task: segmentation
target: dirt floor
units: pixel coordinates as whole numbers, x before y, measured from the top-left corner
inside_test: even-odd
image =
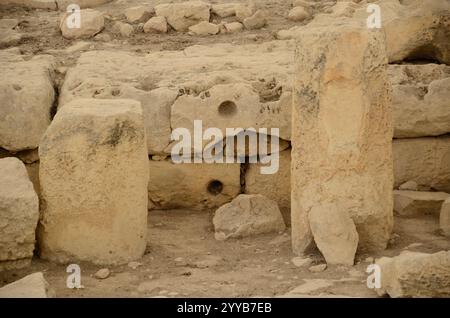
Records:
[[[375,291],[367,288],[365,271],[369,263],[365,260],[369,257],[396,256],[406,249],[430,253],[450,249],[450,241],[439,235],[438,219],[434,216],[424,216],[420,218],[396,218],[393,238],[388,249],[378,255],[357,254],[357,265],[352,267],[340,266],[332,266],[319,273],[311,273],[307,267],[296,267],[291,261],[293,257],[290,244],[290,228],[283,233],[260,236],[223,242],[215,240],[212,222],[213,212],[198,212],[179,210],[171,211],[150,211],[148,246],[145,256],[138,262],[142,264],[135,269],[126,265],[110,267],[111,275],[103,281],[94,277],[95,272],[103,267],[80,262],[82,289],[70,289],[66,287],[66,265],[57,265],[37,259],[33,260],[32,266],[26,269],[0,273],[0,286],[37,271],[43,271],[46,278],[58,297],[234,297],[275,296],[294,297],[311,295],[316,296],[324,296],[377,297]],[[308,256],[313,259],[313,264],[324,263],[323,259],[317,251]]]

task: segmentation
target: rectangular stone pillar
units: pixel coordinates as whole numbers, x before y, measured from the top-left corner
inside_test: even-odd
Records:
[[[59,110],[43,139],[39,147],[40,165],[40,180],[42,195],[42,217],[39,230],[40,253],[42,258],[60,262],[80,260],[101,264],[121,264],[140,258],[146,249],[147,211],[148,160],[145,131],[140,103],[136,101],[123,99],[110,100],[92,99],[75,99]]]
[[[359,236],[359,249],[376,250],[385,249],[393,224],[393,209],[392,135],[390,89],[385,74],[386,55],[384,38],[382,32],[368,29],[364,26],[342,25],[308,28],[299,36],[296,52],[293,110],[291,181],[292,185],[292,238],[293,248],[296,253],[302,253],[315,241],[334,242],[326,235],[335,235],[338,240],[340,233],[330,233],[335,229],[331,223],[334,218],[328,218],[329,213],[351,216]],[[314,219],[316,231],[313,236],[310,225],[310,211],[315,211]],[[333,250],[334,246],[319,247],[320,251]],[[342,242],[336,242],[336,251]],[[339,229],[348,222],[343,220]],[[345,236],[350,237],[351,227]],[[317,226],[318,219],[324,222]]]

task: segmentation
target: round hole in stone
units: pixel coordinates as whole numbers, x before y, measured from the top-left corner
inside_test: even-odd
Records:
[[[213,180],[209,182],[207,186],[207,191],[211,194],[216,195],[220,194],[223,190],[223,184],[221,181],[217,180]]]
[[[235,103],[232,101],[228,100],[221,103],[218,108],[218,111],[221,116],[231,116],[237,113],[237,107]]]

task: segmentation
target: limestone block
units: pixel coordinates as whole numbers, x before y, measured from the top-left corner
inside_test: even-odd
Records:
[[[354,223],[346,210],[340,209],[336,209],[334,204],[315,206],[309,211],[308,220],[314,240],[318,248],[323,255],[328,264],[333,264],[354,265],[354,259],[358,244],[358,234]]]
[[[70,25],[68,25],[68,20],[71,16],[71,13],[65,13],[62,17],[60,23],[60,27],[63,37],[68,39],[89,38],[94,36],[99,33],[103,30],[105,24],[104,20],[104,16],[102,12],[91,9],[84,9],[80,11],[80,27],[73,27]]]
[[[157,208],[163,209],[186,208],[198,210],[216,208],[225,203],[229,202],[239,194],[240,190],[240,164],[191,164],[185,163],[179,164],[175,164],[169,160],[161,161],[149,160],[149,166],[150,176],[149,180],[148,193],[150,204]]]
[[[145,22],[149,20],[150,17],[154,10],[151,7],[147,6],[136,6],[128,8],[125,11],[125,15],[128,22],[131,23]]]
[[[388,294],[391,298],[406,297],[450,297],[450,251],[442,251],[437,253],[431,254],[412,252],[407,251],[394,258],[384,257],[375,262],[380,266],[381,272],[381,288],[376,291],[380,295]]]
[[[394,174],[396,187],[407,181],[414,181],[419,185],[419,189],[432,189],[445,192],[450,192],[450,137],[430,137],[426,138],[417,138],[395,139],[393,141]]]
[[[169,145],[171,129],[192,127],[194,119],[202,120],[205,129],[217,124],[229,128],[269,128],[280,128],[280,139],[291,140],[291,114],[292,86],[291,79],[294,42],[290,41],[274,41],[255,45],[243,45],[219,44],[207,46],[194,46],[181,51],[154,52],[144,56],[114,51],[94,51],[82,53],[75,67],[69,69],[60,92],[59,108],[64,107],[64,104],[77,97],[110,99],[129,98],[141,101],[146,121],[147,133],[149,145],[149,154],[156,155]],[[222,110],[231,108],[231,112],[222,117],[219,113],[219,107],[223,103]],[[233,112],[233,105],[229,101],[236,103],[236,112]],[[240,89],[235,92],[229,90],[236,87]],[[160,113],[159,117],[155,117],[154,113]],[[195,80],[191,75],[196,74]]]
[[[46,133],[39,148],[40,164],[39,174],[42,194],[42,217],[39,229],[40,256],[45,259],[60,262],[79,260],[100,264],[121,264],[140,258],[144,253],[146,246],[147,218],[147,208],[148,160],[142,112],[139,102],[125,99],[110,100],[92,99],[75,99],[58,112]]]
[[[280,152],[279,163],[279,169],[277,173],[271,174],[261,174],[260,168],[262,164],[261,163],[249,164],[245,177],[245,192],[248,194],[260,194],[272,200],[276,201],[281,211],[290,211],[291,193],[290,179],[291,151],[289,149]]]
[[[393,103],[394,137],[398,138],[411,137],[434,136],[442,135],[450,132],[450,67],[445,65],[431,64],[425,64],[423,65],[390,65],[388,69],[391,81],[393,85]]]
[[[151,17],[144,25],[144,32],[147,33],[167,33],[168,29],[166,19],[163,17]]]
[[[238,238],[267,233],[284,231],[285,225],[281,214],[276,202],[267,198],[262,195],[251,195],[241,194],[230,203],[224,205],[217,209],[214,215],[213,222],[215,230],[215,238],[218,240],[225,240],[231,238]]]
[[[216,24],[211,23],[206,21],[203,21],[199,23],[189,27],[189,34],[194,35],[205,36],[210,35],[214,35],[219,33],[219,26]]]
[[[4,53],[0,55],[0,72],[2,76],[0,80],[0,119],[0,147],[8,150],[12,152],[16,152],[21,150],[38,148],[40,139],[50,123],[50,113],[55,97],[54,93],[52,75],[54,67],[54,59],[49,56],[37,56],[27,61],[20,55],[12,53]]]
[[[14,282],[4,286],[0,290],[0,298],[50,298],[55,296],[54,292],[49,286],[48,282],[46,281],[42,272],[38,272],[26,276]]]
[[[343,24],[313,28],[306,28],[298,40],[296,53],[293,112],[292,145],[292,206],[291,213],[293,249],[297,253],[303,253],[312,243],[313,237],[308,220],[309,213],[314,209],[321,211],[346,211],[354,221],[359,237],[359,250],[383,250],[386,246],[393,226],[392,171],[392,130],[390,100],[390,90],[385,73],[386,56],[383,36],[382,32],[360,28],[358,24]]]
[[[3,269],[10,269],[29,265],[32,257],[35,245],[35,232],[39,216],[39,201],[35,191],[27,173],[25,166],[19,159],[12,157],[0,159],[0,232],[0,271]]]
[[[211,12],[222,18],[233,16],[236,14],[236,8],[241,4],[237,3],[224,3],[220,4],[213,4],[212,7]]]
[[[394,211],[402,216],[409,216],[432,215],[439,215],[443,203],[446,199],[450,198],[450,194],[442,192],[428,192],[420,191],[394,190]]]

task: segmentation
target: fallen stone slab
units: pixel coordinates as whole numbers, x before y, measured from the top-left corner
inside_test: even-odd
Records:
[[[450,198],[447,198],[443,203],[441,208],[440,215],[440,228],[443,234],[446,236],[450,237]]]
[[[311,246],[313,239],[308,216],[313,210],[326,211],[344,211],[349,214],[355,224],[359,237],[358,249],[372,251],[385,249],[389,239],[393,225],[392,172],[392,123],[390,119],[390,92],[385,72],[386,56],[383,33],[361,27],[357,24],[350,23],[305,28],[298,40],[298,47],[295,66],[294,98],[292,120],[292,148],[291,177],[292,195],[291,209],[293,249],[295,253],[302,254]],[[333,249],[332,241],[327,248]]]
[[[10,50],[0,51],[0,72],[2,76],[0,80],[0,117],[8,120],[0,120],[0,147],[12,152],[16,152],[27,149],[34,149],[38,147],[40,139],[50,123],[50,112],[55,98],[52,75],[54,68],[54,59],[50,56],[36,56],[32,59],[26,60],[20,55]]]
[[[70,19],[72,13],[67,13],[62,16],[60,23],[60,27],[63,37],[69,39],[90,38],[94,36],[102,31],[105,25],[104,16],[102,12],[91,9],[84,9],[79,11],[80,17],[80,23],[79,27],[75,27],[71,25],[72,21],[68,19]]]
[[[393,87],[393,114],[394,124],[394,137],[399,138],[412,137],[435,136],[443,135],[450,132],[450,67],[445,65],[431,64],[426,64],[422,65],[390,65],[388,68],[389,77]]]
[[[408,181],[414,181],[418,184],[419,190],[432,189],[445,192],[450,193],[450,137],[446,136],[440,137],[431,137],[415,138],[393,139],[393,146],[394,176],[395,182],[395,188]]]
[[[188,1],[179,3],[171,4],[162,4],[155,6],[155,11],[157,16],[161,16],[165,17],[169,25],[177,31],[187,31],[189,27],[203,21],[209,22],[210,18],[210,13],[211,5],[208,3],[200,1]]]
[[[284,231],[285,225],[280,211],[275,201],[269,199],[261,195],[249,195],[241,194],[231,202],[224,205],[215,211],[213,221],[215,232],[215,238],[218,240],[225,240],[231,238],[237,238],[250,236],[259,234]]]
[[[38,272],[26,276],[23,278],[0,288],[0,298],[50,298],[55,297],[55,293],[49,286],[48,282],[46,281],[42,272]]]
[[[377,260],[376,264],[380,266],[381,274],[381,288],[376,290],[379,295],[388,295],[393,298],[404,297],[450,297],[450,251],[442,251],[437,253],[431,254],[412,252],[406,251],[393,258],[383,257]]]
[[[394,211],[402,216],[438,215],[440,213],[442,204],[446,199],[450,198],[450,194],[442,192],[435,192],[413,191],[394,190]]]
[[[40,258],[62,263],[79,260],[100,264],[123,264],[141,257],[146,249],[147,211],[148,159],[141,105],[137,101],[124,99],[111,100],[91,99],[76,99],[59,110],[43,138],[39,148],[40,166],[39,174],[43,204],[39,229]]]
[[[12,157],[0,159],[0,225],[1,229],[0,234],[0,270],[10,269],[24,267],[30,264],[35,246],[35,232],[39,217],[39,202],[38,197],[28,176],[27,170],[24,165],[19,159]]]
[[[198,210],[217,208],[230,201],[236,197],[240,192],[240,164],[175,164],[168,160],[161,161],[149,160],[149,167],[150,174],[148,188],[148,197],[150,201],[150,206],[161,209],[187,208]]]

